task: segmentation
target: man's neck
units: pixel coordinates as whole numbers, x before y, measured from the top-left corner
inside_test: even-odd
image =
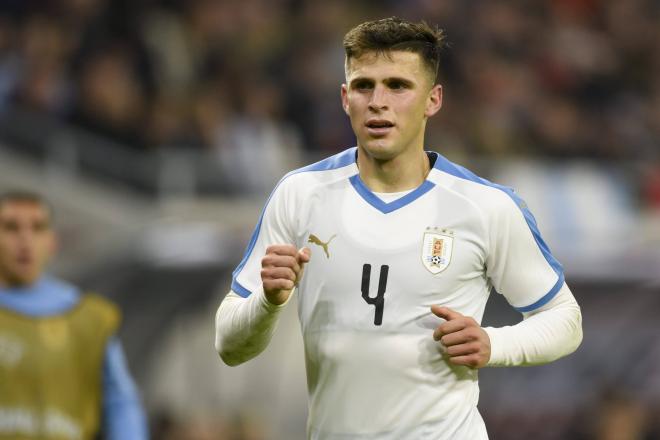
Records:
[[[15,278],[14,277],[0,276],[0,289],[12,290],[26,288],[31,286],[37,282],[38,278],[34,280],[30,281],[22,281]]]
[[[430,170],[430,162],[426,153],[421,149],[409,153],[405,153],[388,160],[381,160],[368,156],[364,149],[358,148],[358,155],[357,162],[360,173],[360,178],[368,188],[374,192],[388,193],[391,192],[399,192],[414,189],[421,185],[425,180]]]
[[[8,289],[12,287],[11,284],[7,278],[1,273],[0,274],[0,289]]]

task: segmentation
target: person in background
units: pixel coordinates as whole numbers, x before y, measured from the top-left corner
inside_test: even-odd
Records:
[[[16,191],[0,194],[0,439],[48,439],[86,440],[101,437],[110,440],[144,440],[148,438],[146,419],[136,387],[128,370],[121,345],[116,333],[120,323],[120,312],[116,306],[98,295],[81,293],[78,288],[45,273],[45,269],[56,248],[56,237],[52,226],[53,214],[51,207],[40,195],[28,192]]]

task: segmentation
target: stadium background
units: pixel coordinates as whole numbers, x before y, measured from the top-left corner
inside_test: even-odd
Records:
[[[113,298],[124,308],[125,322],[121,336],[148,410],[155,439],[303,439],[306,402],[303,356],[294,307],[290,306],[270,347],[262,356],[237,369],[222,366],[213,349],[213,317],[272,185],[288,170],[334,153],[355,143],[339,103],[339,85],[343,78],[342,34],[361,21],[393,15],[436,23],[447,31],[449,43],[440,66],[445,95],[443,111],[430,122],[426,146],[494,180],[515,187],[529,204],[549,245],[565,267],[568,281],[583,309],[585,341],[577,353],[550,366],[481,371],[481,409],[493,439],[660,439],[660,90],[660,3],[652,0],[439,1],[203,0],[1,0],[0,5],[0,189],[22,187],[41,191],[54,202],[63,246],[52,272]],[[492,295],[484,324],[506,324],[519,319],[498,295]]]

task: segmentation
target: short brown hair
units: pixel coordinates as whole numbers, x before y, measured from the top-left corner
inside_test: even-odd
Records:
[[[0,209],[7,203],[14,202],[26,202],[41,206],[47,213],[50,221],[52,221],[54,216],[54,211],[52,205],[41,195],[35,192],[24,190],[12,190],[0,193]]]
[[[345,50],[347,66],[351,58],[358,58],[366,52],[372,52],[385,53],[396,50],[407,51],[419,54],[427,68],[433,74],[434,82],[437,77],[441,50],[444,46],[445,35],[441,29],[431,27],[425,22],[414,23],[395,17],[381,19],[362,23],[349,31],[344,37],[343,44]]]

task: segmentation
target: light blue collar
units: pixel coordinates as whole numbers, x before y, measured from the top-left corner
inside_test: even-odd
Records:
[[[0,308],[7,309],[22,314],[30,316],[49,316],[63,313],[71,309],[79,302],[80,294],[77,288],[63,281],[50,276],[43,276],[32,284],[27,286],[8,288],[0,288]]]
[[[425,180],[421,185],[397,199],[389,202],[385,202],[370,190],[362,180],[358,173],[349,178],[350,182],[359,195],[369,204],[383,213],[387,214],[406,206],[421,197],[435,187],[435,184],[429,180]],[[434,152],[426,152],[429,156],[433,168],[437,160],[438,154]]]

